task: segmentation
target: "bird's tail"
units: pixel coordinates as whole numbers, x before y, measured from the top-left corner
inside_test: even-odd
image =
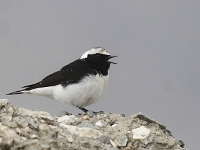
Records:
[[[12,92],[5,95],[12,95],[19,94],[23,94],[24,92],[24,90],[20,90],[18,91]]]

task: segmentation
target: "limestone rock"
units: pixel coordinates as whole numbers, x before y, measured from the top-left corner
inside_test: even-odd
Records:
[[[150,133],[150,130],[143,126],[140,127],[132,130],[133,135],[133,139],[144,139],[148,137]]]
[[[79,149],[84,150],[89,149],[100,150],[98,149],[107,150],[115,150],[120,149],[131,150],[129,149],[138,150],[157,150],[162,149],[175,150],[185,150],[183,142],[174,138],[169,130],[164,126],[149,118],[145,115],[140,113],[128,117],[118,114],[102,113],[95,115],[72,115],[69,113],[53,117],[47,112],[33,110],[29,110],[22,108],[18,108],[11,105],[8,100],[2,99],[4,100],[0,100],[0,150],[51,150],[72,149],[70,150]]]

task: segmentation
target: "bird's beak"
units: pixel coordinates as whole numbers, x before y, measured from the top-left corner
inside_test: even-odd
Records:
[[[117,56],[109,56],[108,59],[114,58],[115,57],[119,57]],[[117,63],[109,61],[109,62],[113,64],[117,64]]]

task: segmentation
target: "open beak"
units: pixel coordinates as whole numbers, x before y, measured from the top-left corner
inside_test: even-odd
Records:
[[[119,57],[117,56],[109,56],[108,59],[114,58],[115,57]],[[109,61],[109,62],[113,64],[117,64],[117,63]]]

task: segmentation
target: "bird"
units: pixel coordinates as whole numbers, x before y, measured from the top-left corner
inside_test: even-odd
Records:
[[[47,76],[40,81],[36,83],[24,86],[23,86],[21,90],[15,91],[5,95],[26,94],[31,94],[36,95],[43,96],[65,103],[77,107],[85,113],[89,112],[85,107],[94,103],[98,101],[102,96],[106,90],[108,85],[109,78],[108,71],[111,64],[118,64],[109,60],[118,56],[111,56],[104,48],[100,47],[94,47],[82,54],[80,58],[74,61],[63,67],[59,70]]]

